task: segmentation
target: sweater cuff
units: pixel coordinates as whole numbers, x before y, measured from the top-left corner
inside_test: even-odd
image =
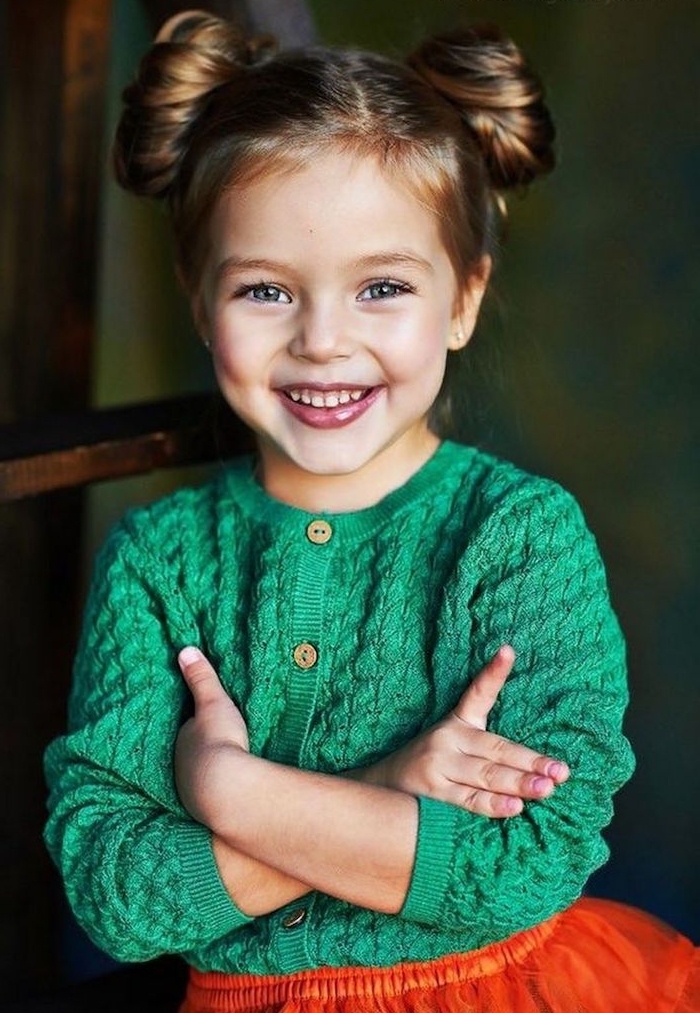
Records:
[[[212,849],[212,835],[209,829],[198,823],[194,822],[181,830],[178,839],[178,844],[185,883],[191,898],[211,932],[211,939],[216,939],[237,928],[254,920],[242,912],[235,904],[226,890],[218,870]]]
[[[456,807],[440,801],[425,797],[418,797],[419,821],[415,859],[410,886],[399,916],[416,922],[431,923],[438,921],[444,909],[445,897],[454,860],[456,823],[460,810]]]

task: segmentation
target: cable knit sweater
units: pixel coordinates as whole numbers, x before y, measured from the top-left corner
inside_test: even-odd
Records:
[[[531,926],[571,904],[608,853],[600,832],[612,816],[611,794],[630,776],[634,761],[620,727],[626,700],[623,640],[610,606],[600,557],[574,500],[562,489],[479,452],[447,442],[411,480],[374,506],[354,513],[312,515],[273,500],[255,483],[250,459],[235,462],[202,488],[186,489],[131,513],[115,528],[98,557],[75,668],[68,734],[52,743],[45,756],[50,798],[46,839],[78,918],[99,946],[123,960],[143,960],[163,952],[179,952],[197,968],[269,975],[325,965],[387,965],[469,950]],[[419,829],[412,879],[403,910],[395,917],[362,909],[317,892],[267,916],[250,919],[233,904],[220,881],[208,831],[185,813],[174,787],[172,762],[174,739],[191,706],[175,661],[178,650],[192,642],[205,650],[247,720],[252,752],[282,763],[332,773],[371,763],[446,715],[473,676],[505,641],[515,646],[518,661],[490,717],[491,730],[569,762],[572,778],[545,801],[527,803],[520,817],[492,820],[432,799],[419,799]]]

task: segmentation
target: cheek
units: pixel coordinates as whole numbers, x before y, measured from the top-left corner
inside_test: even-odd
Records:
[[[394,367],[394,374],[397,378],[416,381],[423,379],[427,383],[438,374],[441,376],[444,370],[447,350],[448,323],[440,317],[428,319],[411,328],[410,333],[398,336],[393,357]]]
[[[261,371],[264,356],[262,352],[263,343],[256,334],[238,324],[237,320],[232,321],[224,314],[215,322],[214,333],[214,366],[218,379],[230,383],[247,382]]]
[[[229,342],[218,341],[215,348],[214,357],[214,370],[218,383],[222,388],[243,387],[248,386],[255,376],[254,366],[249,357],[238,346],[234,346]]]
[[[246,308],[228,307],[214,320],[213,333],[214,363],[217,374],[231,382],[253,382],[265,377],[269,373],[275,359],[286,346],[288,339],[286,322],[274,319],[261,321],[257,313],[246,312]]]

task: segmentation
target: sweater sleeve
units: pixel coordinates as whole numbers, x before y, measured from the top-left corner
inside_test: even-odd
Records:
[[[178,649],[199,639],[198,629],[178,587],[161,590],[168,581],[166,560],[154,564],[144,545],[144,526],[131,519],[117,527],[98,556],[76,660],[67,734],[51,743],[45,754],[45,770],[50,790],[45,840],[63,878],[68,898],[78,920],[98,946],[122,961],[144,960],[169,951],[184,953],[216,939],[250,920],[232,903],[217,871],[209,830],[192,820],[178,801],[172,769],[172,753],[187,696],[175,663]]]
[[[544,920],[578,899],[590,874],[607,860],[608,849],[600,833],[612,818],[612,796],[631,775],[634,765],[631,749],[620,728],[627,700],[624,642],[611,607],[599,552],[574,500],[556,485],[537,482],[530,494],[490,518],[489,528],[461,560],[465,573],[478,573],[477,581],[464,579],[468,591],[459,606],[470,615],[473,644],[469,668],[475,675],[503,642],[515,646],[517,662],[490,716],[489,730],[569,763],[572,777],[546,800],[526,803],[523,814],[506,820],[487,819],[434,799],[419,799],[419,833],[412,880],[401,915],[406,919],[449,927],[470,926],[478,937],[498,940]]]

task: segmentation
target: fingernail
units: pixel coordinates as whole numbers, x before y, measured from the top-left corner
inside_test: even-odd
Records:
[[[195,646],[188,646],[181,650],[178,656],[178,661],[181,667],[187,666],[201,660],[202,656],[201,652]]]
[[[532,783],[532,789],[534,793],[541,794],[548,793],[553,787],[552,780],[548,777],[536,777]]]
[[[567,770],[566,765],[558,761],[553,761],[547,765],[546,772],[548,776],[555,780],[557,780],[565,776]]]

